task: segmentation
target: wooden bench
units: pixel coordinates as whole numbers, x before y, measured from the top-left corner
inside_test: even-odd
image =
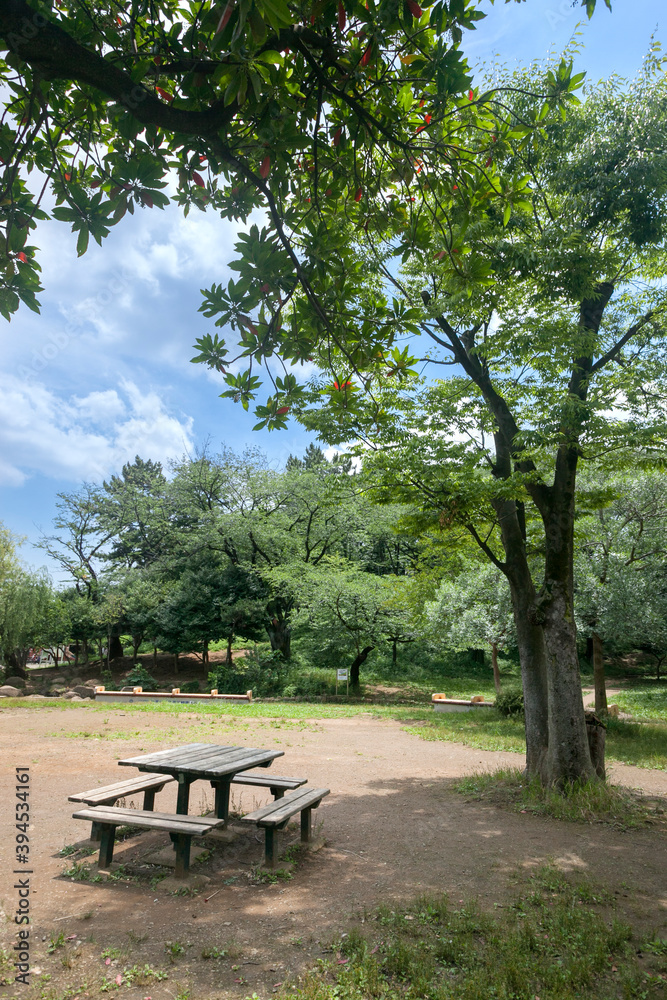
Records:
[[[311,838],[311,810],[317,808],[324,797],[329,794],[330,789],[320,788],[318,789],[304,789],[292,795],[274,800],[274,802],[242,817],[243,821],[253,823],[265,829],[265,863],[267,867],[274,868],[277,860],[277,839],[274,832],[285,827],[289,821],[297,812],[301,812],[301,843],[308,843]]]
[[[152,811],[154,807],[155,794],[167,784],[175,780],[172,776],[164,775],[139,774],[135,777],[112,785],[104,786],[67,796],[69,801],[82,802],[89,806],[108,805],[113,806],[118,799],[144,792],[143,805],[143,811]],[[91,832],[91,840],[99,842],[100,832],[93,821]]]
[[[294,778],[266,773],[262,774],[246,772],[241,772],[233,777],[232,783],[252,786],[269,788],[275,800],[281,799],[284,795],[286,791],[292,791],[307,783],[307,778]]]
[[[84,809],[73,814],[73,818],[93,821],[101,832],[100,841],[99,868],[106,868],[111,864],[113,857],[115,831],[117,826],[130,825],[146,829],[156,829],[168,832],[175,848],[175,874],[178,879],[184,877],[189,868],[191,840],[193,836],[201,836],[224,824],[224,820],[220,819],[168,814],[103,805]]]

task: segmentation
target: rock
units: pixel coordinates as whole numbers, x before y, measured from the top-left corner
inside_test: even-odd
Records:
[[[23,688],[27,685],[25,679],[19,676],[10,676],[5,679],[5,685],[12,686],[16,688]]]
[[[0,697],[18,697],[22,695],[22,691],[13,686],[7,685],[2,685],[0,688]]]
[[[63,693],[63,698],[69,700],[74,700],[78,698],[81,700],[75,691],[68,690]]]
[[[94,693],[94,689],[84,685],[80,684],[71,689],[75,694],[79,696],[83,699],[88,699],[92,697]]]
[[[28,700],[46,700],[46,696],[42,694],[38,694],[37,693],[33,694],[30,694],[26,696]]]
[[[23,689],[23,693],[27,696],[35,693],[37,689],[36,688],[35,686],[31,685],[26,685]]]
[[[68,682],[70,687],[74,687],[83,683],[81,676],[72,676]]]
[[[94,688],[99,685],[101,685],[101,681],[96,678],[91,678],[84,681],[84,685],[90,687]]]
[[[48,677],[50,684],[54,687],[67,685],[67,679],[61,675],[56,675],[58,676]]]

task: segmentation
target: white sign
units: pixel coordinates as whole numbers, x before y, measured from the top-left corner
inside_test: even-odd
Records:
[[[337,681],[347,681],[348,677],[348,671],[346,667],[342,669],[337,669]]]

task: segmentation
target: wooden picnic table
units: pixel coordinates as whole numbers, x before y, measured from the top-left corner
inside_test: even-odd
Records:
[[[230,784],[235,775],[255,767],[268,767],[274,759],[284,755],[284,751],[232,746],[222,746],[204,743],[195,743],[166,750],[120,760],[119,765],[136,767],[141,771],[176,776],[178,783],[177,814],[188,814],[190,785],[197,780],[209,780],[215,791],[215,816],[227,820],[229,812]]]

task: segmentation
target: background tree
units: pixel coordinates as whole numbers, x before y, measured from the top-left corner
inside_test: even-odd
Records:
[[[493,202],[473,226],[464,199],[448,231],[431,228],[428,251],[407,251],[407,279],[400,284],[378,252],[376,268],[403,294],[405,309],[417,309],[421,297],[423,330],[432,343],[432,362],[453,365],[451,378],[401,389],[392,353],[380,350],[375,371],[356,381],[341,351],[336,356],[346,388],[312,395],[313,409],[300,408],[301,419],[332,445],[359,436],[392,501],[403,499],[431,512],[434,526],[463,525],[489,560],[507,576],[512,593],[525,696],[529,772],[554,783],[593,778],[581,696],[573,602],[574,515],[578,466],[607,452],[642,449],[647,455],[664,448],[663,394],[665,289],[663,247],[667,183],[663,152],[667,122],[666,81],[658,61],[650,60],[638,80],[626,88],[616,79],[589,89],[584,105],[571,108],[563,121],[535,99],[546,80],[570,79],[564,63],[519,73],[506,81],[516,120],[543,122],[536,133],[495,121],[493,161],[501,175],[524,176],[523,192],[501,211]],[[364,345],[381,343],[380,325],[370,326]],[[371,299],[378,286],[375,279],[366,292]]]
[[[426,604],[425,617],[431,635],[449,648],[459,650],[488,645],[490,649],[495,688],[497,693],[501,693],[501,681],[498,663],[498,650],[515,641],[514,619],[510,592],[505,576],[496,567],[471,564],[465,572],[453,578],[442,580],[433,601]]]

